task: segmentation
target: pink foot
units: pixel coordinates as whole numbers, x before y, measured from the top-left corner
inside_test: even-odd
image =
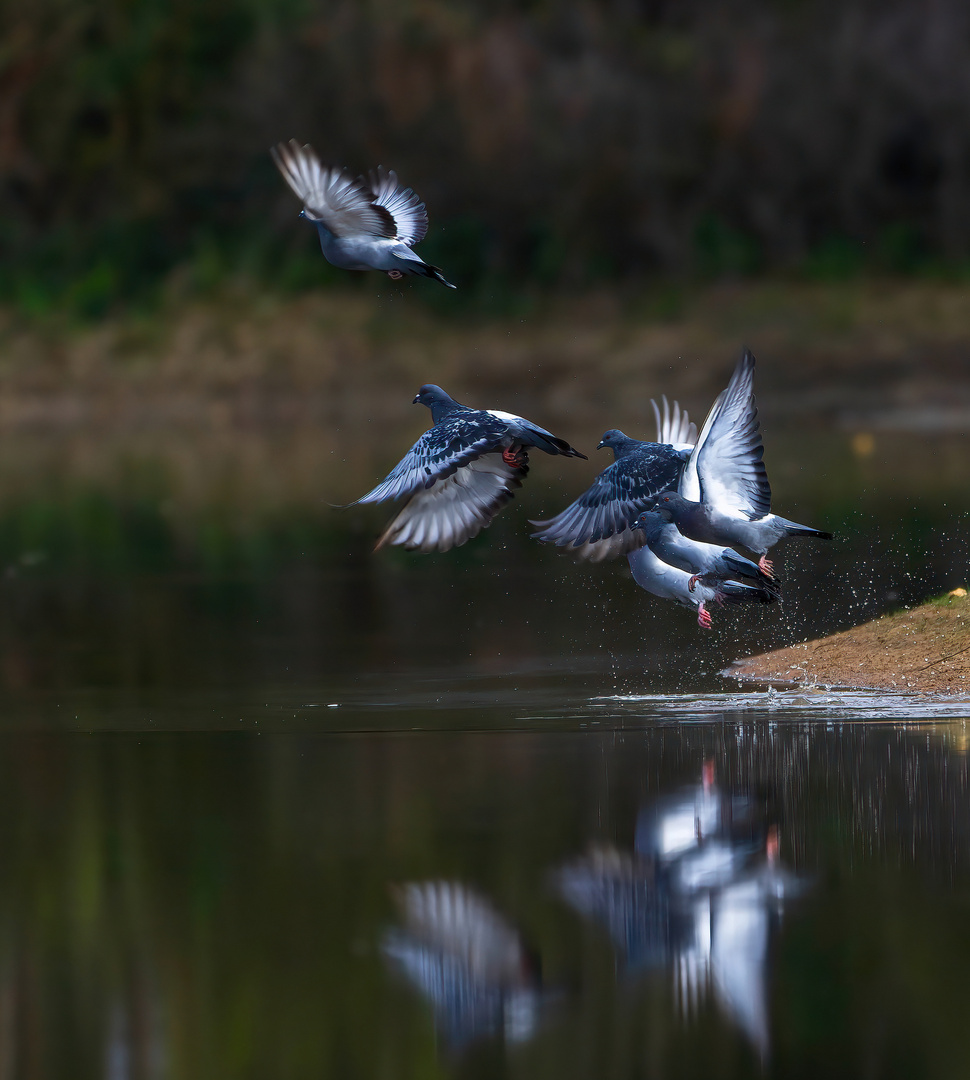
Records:
[[[773,563],[768,559],[766,555],[762,555],[758,563],[758,567],[766,574],[773,577]]]
[[[521,447],[516,447],[512,446],[503,450],[502,455],[503,461],[512,468],[522,468],[526,466],[528,461],[528,457]]]
[[[689,578],[687,585],[690,592],[693,592],[700,575],[694,575]]]
[[[712,619],[710,614],[706,611],[703,601],[698,607],[698,623],[701,628],[706,629],[710,629],[712,625]]]
[[[395,281],[401,279],[404,275],[401,271],[397,270],[391,270],[387,271],[389,278]]]

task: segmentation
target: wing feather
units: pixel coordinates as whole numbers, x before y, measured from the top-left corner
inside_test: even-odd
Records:
[[[751,520],[763,517],[770,512],[770,488],[763,460],[763,444],[753,388],[755,358],[747,349],[738,364],[727,387],[717,398],[709,414],[685,469],[680,491],[686,498],[706,503],[719,512],[743,516]]]
[[[595,561],[618,556],[643,546],[644,533],[631,528],[639,514],[650,507],[657,495],[677,484],[683,464],[680,456],[668,446],[644,443],[640,449],[616,461],[596,477],[590,487],[562,512],[552,519],[531,522],[538,528],[533,537],[560,547],[570,546],[580,558]]]
[[[425,237],[428,227],[428,217],[425,205],[411,189],[401,186],[394,170],[386,171],[380,167],[369,174],[368,182],[373,192],[374,204],[386,210],[394,223],[396,238],[408,246],[418,243]]]
[[[674,445],[678,449],[692,449],[697,440],[697,428],[689,419],[687,411],[680,409],[679,403],[675,400],[671,409],[666,396],[662,394],[663,409],[662,413],[655,400],[650,399],[657,425],[657,442]]]
[[[428,488],[445,479],[481,455],[495,449],[504,436],[507,427],[499,421],[488,422],[480,419],[483,414],[475,413],[469,417],[461,416],[443,421],[422,435],[383,481],[351,505],[374,503],[405,497],[422,488]]]
[[[513,497],[514,490],[520,487],[528,471],[527,467],[513,468],[506,464],[499,453],[489,453],[470,461],[430,487],[418,488],[399,513],[390,523],[376,544],[377,549],[389,545],[400,545],[410,550],[433,551],[446,551],[461,545],[484,529]]]
[[[306,217],[321,222],[337,237],[365,235],[381,238],[394,238],[397,232],[394,218],[386,207],[376,203],[374,193],[361,181],[342,169],[322,166],[311,145],[301,146],[294,138],[287,143],[278,143],[270,152],[280,173],[303,204]]]

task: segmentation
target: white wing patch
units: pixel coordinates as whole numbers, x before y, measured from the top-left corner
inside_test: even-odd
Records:
[[[376,549],[389,545],[400,545],[410,550],[445,551],[462,544],[479,533],[513,497],[513,490],[521,486],[524,471],[507,465],[500,454],[489,453],[470,462],[445,479],[415,493],[389,525],[376,544]]]
[[[375,204],[384,208],[392,217],[396,230],[396,239],[409,246],[418,243],[425,237],[428,227],[428,217],[425,205],[412,190],[401,186],[394,171],[387,171],[379,168],[369,174],[369,182],[374,194],[373,199]]]

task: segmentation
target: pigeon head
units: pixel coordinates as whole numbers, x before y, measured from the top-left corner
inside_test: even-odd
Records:
[[[648,545],[658,538],[665,527],[667,522],[661,514],[655,510],[649,510],[640,514],[632,525],[632,529],[644,531],[645,541]]]
[[[421,387],[413,400],[413,404],[423,404],[431,410],[433,419],[436,423],[452,411],[462,407],[441,388],[434,384],[426,384]]]
[[[629,437],[619,429],[610,429],[604,433],[596,449],[609,448],[613,450],[615,458],[620,458],[641,444]]]
[[[671,490],[663,492],[657,496],[654,509],[665,522],[675,521],[691,504],[676,491]]]

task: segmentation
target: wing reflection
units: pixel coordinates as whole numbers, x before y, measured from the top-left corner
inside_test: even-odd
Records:
[[[627,854],[611,848],[599,848],[560,869],[554,876],[557,892],[574,910],[607,929],[623,971],[671,968],[675,998],[682,1015],[691,1017],[710,996],[741,1030],[765,1060],[769,1050],[768,993],[768,959],[771,932],[785,901],[801,887],[798,879],[780,865],[778,830],[759,821],[753,800],[721,790],[715,783],[712,762],[704,765],[700,783],[675,796],[645,806],[638,817],[634,852]]]
[[[538,1018],[540,996],[539,959],[525,948],[516,930],[484,899],[461,883],[439,881],[406,884],[395,891],[403,925],[386,932],[382,952],[431,1003],[440,1035],[456,1048],[485,1035],[502,1034],[508,1042],[524,1041],[533,1034]]]

